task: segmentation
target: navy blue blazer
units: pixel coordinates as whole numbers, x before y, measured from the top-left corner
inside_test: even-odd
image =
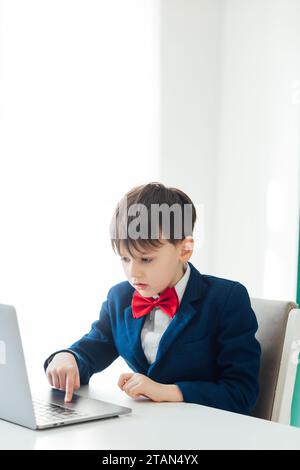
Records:
[[[133,371],[146,375],[155,381],[165,384],[176,384],[180,389],[186,402],[199,404],[249,415],[255,406],[259,391],[258,379],[259,375],[261,348],[255,336],[258,326],[256,317],[251,307],[248,293],[245,287],[238,282],[200,273],[190,262],[191,271],[189,279],[178,311],[161,338],[155,362],[150,365],[143,351],[141,343],[141,332],[146,316],[136,319],[132,317],[131,302],[134,289],[128,281],[122,282],[112,287],[108,293],[107,300],[103,302],[99,319],[93,323],[90,332],[70,346],[78,364],[81,384],[87,384],[92,375],[107,368],[118,356],[122,356]],[[49,358],[44,365],[46,369]]]

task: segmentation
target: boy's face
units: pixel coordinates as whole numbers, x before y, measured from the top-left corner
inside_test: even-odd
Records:
[[[143,250],[142,254],[132,248],[133,255],[132,257],[121,243],[120,255],[123,267],[126,276],[131,285],[144,297],[149,297],[157,295],[168,287],[172,287],[182,278],[184,271],[184,264],[188,261],[193,251],[193,241],[192,237],[187,237],[175,245],[165,240],[161,240],[163,245],[158,248],[152,248],[148,250]]]

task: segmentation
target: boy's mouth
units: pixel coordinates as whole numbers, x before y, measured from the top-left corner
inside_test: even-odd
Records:
[[[133,285],[135,286],[134,287],[138,289],[142,289],[140,290],[147,288],[148,286],[147,284],[137,283]]]

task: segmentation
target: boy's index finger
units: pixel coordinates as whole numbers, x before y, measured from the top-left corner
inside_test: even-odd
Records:
[[[74,389],[74,375],[69,373],[66,378],[66,392],[64,401],[67,402],[71,402],[72,400],[73,393]]]

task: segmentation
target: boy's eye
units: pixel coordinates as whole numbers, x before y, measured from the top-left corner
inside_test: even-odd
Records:
[[[144,263],[149,263],[154,260],[152,258],[142,257],[141,260]],[[129,262],[129,258],[125,257],[121,257],[121,261],[126,263]]]

